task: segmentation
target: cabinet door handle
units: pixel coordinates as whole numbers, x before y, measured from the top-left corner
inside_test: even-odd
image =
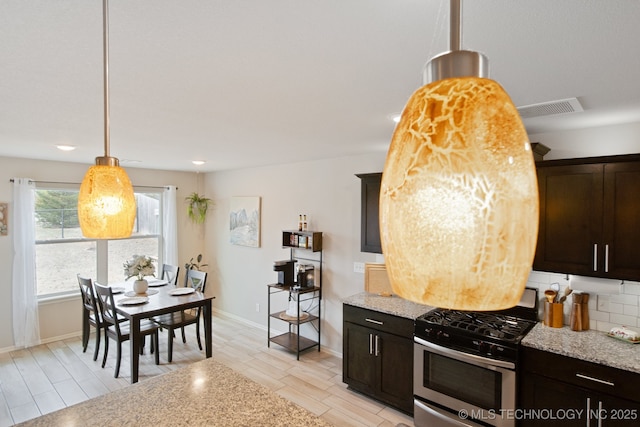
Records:
[[[373,353],[373,334],[369,334],[369,354],[372,355]]]
[[[597,244],[594,244],[594,248],[593,263],[593,270],[594,272],[597,271],[597,252],[598,254]]]
[[[591,411],[590,399],[591,398],[587,397],[586,406],[587,417],[586,418],[586,427],[590,427]]]
[[[608,260],[609,256],[609,244],[605,245],[605,272],[608,272],[609,268]]]
[[[381,325],[385,324],[381,321],[376,320],[368,318],[365,318],[365,322],[366,321],[370,323],[373,323],[377,325]]]
[[[598,404],[598,422],[597,426],[600,427],[602,427],[603,411],[603,406],[602,401],[599,401]]]
[[[379,356],[380,352],[380,338],[377,334],[375,337],[375,355],[376,357]]]
[[[612,382],[596,378],[585,375],[579,373],[575,373],[576,377],[592,381],[611,386],[615,386],[616,385]]]

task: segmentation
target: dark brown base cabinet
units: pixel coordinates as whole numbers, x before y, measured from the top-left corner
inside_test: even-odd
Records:
[[[352,389],[367,395],[406,413],[413,415],[413,336],[414,322],[410,319],[390,315],[345,304],[343,308],[343,381]]]
[[[640,155],[545,161],[537,164],[538,181],[540,200],[540,217],[538,241],[533,268],[537,270],[617,279],[640,280],[640,253],[637,249],[640,238],[640,198]]]
[[[603,366],[552,353],[525,347],[522,351],[523,355],[521,364],[522,372],[520,383],[519,426],[533,426],[548,425],[605,427],[610,426],[640,426],[640,374]]]

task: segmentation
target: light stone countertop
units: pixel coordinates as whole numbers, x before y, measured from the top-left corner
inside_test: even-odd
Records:
[[[345,298],[342,303],[362,308],[369,309],[389,314],[414,320],[418,317],[434,308],[431,306],[415,303],[404,299],[395,295],[388,297],[380,296],[376,294],[364,292]]]
[[[607,366],[633,372],[640,373],[640,344],[629,343],[607,336],[605,332],[593,330],[581,331],[572,331],[569,327],[557,328],[548,327],[542,323],[538,323],[524,338],[521,343],[525,346]]]
[[[19,426],[154,426],[277,426],[285,427],[311,426],[326,427],[331,425],[308,411],[281,397],[274,392],[210,358],[185,367],[132,385],[125,388],[25,422]]]

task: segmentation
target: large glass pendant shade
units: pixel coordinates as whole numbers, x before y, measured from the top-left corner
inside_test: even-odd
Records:
[[[538,197],[535,167],[527,135],[516,108],[503,88],[493,80],[477,77],[439,79],[416,90],[406,105],[391,141],[382,177],[380,203],[381,241],[388,273],[395,293],[409,300],[437,307],[465,310],[497,310],[515,306],[519,301],[530,273],[535,250],[538,226]]]
[[[132,233],[136,212],[136,203],[132,185],[124,169],[119,166],[105,165],[94,165],[89,168],[85,175],[81,185],[78,201],[78,214],[83,236],[89,238],[113,239],[130,237]]]

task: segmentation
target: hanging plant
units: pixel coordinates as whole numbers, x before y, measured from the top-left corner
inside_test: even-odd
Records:
[[[213,202],[210,198],[207,198],[198,194],[199,193],[194,192],[184,199],[187,203],[187,209],[188,217],[196,223],[200,224],[204,222],[205,220],[208,209]]]

